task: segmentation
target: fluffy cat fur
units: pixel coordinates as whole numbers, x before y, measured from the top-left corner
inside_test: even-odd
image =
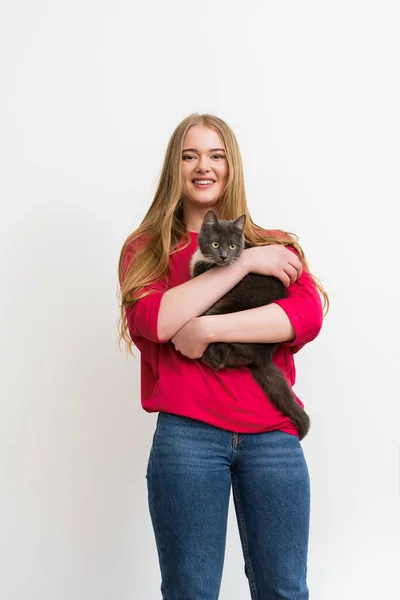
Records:
[[[248,366],[254,378],[274,405],[284,414],[290,418],[298,428],[300,441],[307,433],[310,426],[310,418],[296,400],[291,389],[282,372],[272,361],[272,354],[279,344],[267,343],[229,343],[215,342],[209,344],[201,360],[212,369],[219,370],[225,367],[235,367]],[[205,216],[198,238],[198,249],[192,257],[190,264],[190,276],[195,277],[217,265],[228,265],[236,261],[245,247],[251,247],[245,242],[243,233],[246,214],[233,221],[219,220],[214,211],[210,210]],[[207,310],[203,315],[212,315],[236,312],[265,305],[286,297],[288,293],[283,283],[275,277],[249,273],[226,294]]]

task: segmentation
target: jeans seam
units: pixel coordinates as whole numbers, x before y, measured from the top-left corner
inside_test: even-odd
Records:
[[[157,519],[155,507],[153,499],[153,494],[152,481],[151,479],[152,475],[151,470],[152,472],[152,464],[153,454],[151,450],[150,461],[150,467],[148,475],[149,475],[149,483],[152,489],[149,495],[149,499],[151,506],[151,510],[153,515],[156,531],[157,529],[157,535],[156,537],[159,541],[158,547],[160,556],[160,560],[161,574],[165,573],[165,569],[164,552],[162,546],[160,531],[158,524],[158,519]],[[163,596],[164,598],[164,591]]]
[[[237,488],[235,475],[236,474],[232,473],[232,488],[233,492],[236,502],[237,512],[239,527],[241,534],[244,555],[248,570],[248,576],[251,595],[252,600],[257,600],[258,597],[255,579],[250,557],[248,545],[248,538],[246,526],[239,493]]]

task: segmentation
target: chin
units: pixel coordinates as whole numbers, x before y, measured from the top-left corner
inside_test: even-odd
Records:
[[[214,197],[208,198],[190,197],[186,200],[190,203],[198,207],[201,206],[207,207],[211,208],[211,207],[216,205],[219,201],[219,198],[212,198]]]

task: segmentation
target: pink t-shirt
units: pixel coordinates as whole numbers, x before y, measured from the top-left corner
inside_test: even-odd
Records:
[[[141,354],[141,401],[143,409],[149,412],[166,412],[196,419],[229,431],[240,433],[256,433],[278,430],[298,436],[297,427],[273,405],[254,379],[248,367],[224,368],[217,372],[208,367],[199,359],[189,359],[176,350],[170,341],[160,341],[157,331],[158,315],[162,297],[167,288],[164,281],[151,286],[154,292],[125,309],[131,338]],[[323,316],[320,296],[310,275],[303,269],[301,277],[288,287],[288,297],[276,302],[286,313],[294,328],[295,336],[294,341],[281,343],[273,354],[273,362],[281,368],[291,386],[295,383],[296,372],[293,355],[317,336],[322,326]],[[188,247],[171,255],[169,259],[168,283],[171,288],[190,280],[189,261],[196,249],[198,234],[190,232],[191,241]],[[132,251],[128,248],[124,258],[124,266],[128,263]],[[295,396],[299,404],[304,408],[304,404]]]

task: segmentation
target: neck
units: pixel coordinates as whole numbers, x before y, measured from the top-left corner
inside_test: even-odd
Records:
[[[204,218],[206,214],[210,209],[214,210],[219,218],[220,211],[218,202],[212,205],[206,206],[196,206],[184,200],[183,206],[184,214],[184,219],[186,230],[198,233],[200,230],[203,223]]]

